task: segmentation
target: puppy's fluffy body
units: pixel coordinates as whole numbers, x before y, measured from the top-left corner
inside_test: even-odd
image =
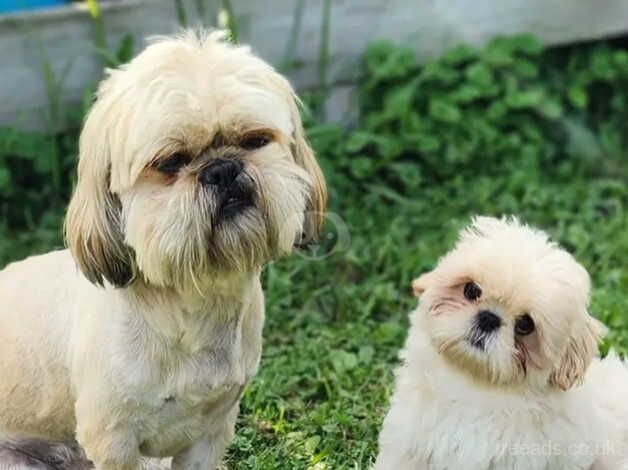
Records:
[[[0,273],[0,441],[19,443],[19,439],[77,440],[98,470],[138,470],[142,456],[173,457],[172,469],[216,468],[233,433],[240,395],[259,365],[264,309],[259,274],[264,262],[288,252],[303,232],[316,232],[325,203],[325,184],[315,158],[304,138],[295,97],[287,81],[245,48],[228,45],[219,32],[159,39],[125,67],[111,72],[99,89],[98,98],[86,120],[80,142],[79,179],[66,217],[66,235],[70,250],[57,251],[12,264]]]
[[[459,470],[532,470],[619,469],[628,468],[626,448],[628,441],[628,370],[612,352],[605,360],[594,359],[597,340],[604,328],[588,314],[589,280],[587,273],[571,256],[549,241],[546,235],[512,220],[478,218],[463,232],[455,249],[441,260],[435,270],[420,277],[413,284],[414,292],[421,297],[420,306],[412,313],[409,335],[401,355],[402,363],[397,372],[396,386],[379,440],[380,451],[375,466],[376,470]],[[496,330],[478,333],[478,312],[489,310],[499,317],[501,325]],[[533,332],[517,330],[517,321],[526,313],[534,320]],[[469,282],[481,287],[481,296],[471,301],[466,298],[464,288]]]

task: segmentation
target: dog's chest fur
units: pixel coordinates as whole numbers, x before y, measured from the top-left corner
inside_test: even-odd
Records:
[[[416,331],[405,353],[407,360],[398,370],[397,385],[380,437],[380,453],[375,469],[386,470],[393,468],[418,469],[529,470],[589,470],[596,459],[605,452],[609,452],[608,445],[612,443],[611,421],[606,419],[590,390],[583,387],[564,392],[553,392],[542,395],[520,395],[489,389],[475,384],[449,366]]]
[[[138,404],[138,427],[137,434],[140,450],[144,456],[162,457],[176,454],[204,435],[211,432],[217,427],[219,428],[226,419],[228,414],[238,402],[245,385],[245,379],[236,374],[221,384],[198,386],[194,384],[181,388],[168,384],[164,386],[155,385],[148,392],[145,399]]]
[[[261,349],[261,312],[256,312],[254,307],[236,302],[203,315],[155,315],[148,326],[144,321],[129,321],[125,326],[124,344],[118,352],[123,363],[118,368],[120,389],[124,390],[123,403],[135,430],[142,453],[147,456],[166,456],[175,454],[215,428],[222,426],[237,404],[246,383],[256,372]]]

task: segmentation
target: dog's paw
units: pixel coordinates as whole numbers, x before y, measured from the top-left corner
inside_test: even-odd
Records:
[[[171,463],[172,459],[170,458],[165,459],[147,458],[143,458],[141,464],[141,470],[171,470]]]

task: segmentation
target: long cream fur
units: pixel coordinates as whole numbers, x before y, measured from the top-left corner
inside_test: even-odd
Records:
[[[259,271],[266,261],[289,252],[304,230],[319,228],[326,199],[324,178],[305,139],[293,91],[285,79],[244,47],[230,45],[219,32],[159,38],[125,67],[110,71],[86,120],[81,137],[77,186],[67,212],[66,235],[69,248],[13,263],[0,273],[0,443],[35,440],[78,441],[98,470],[137,470],[144,457],[172,457],[172,469],[215,469],[232,437],[241,395],[259,365],[264,310]],[[236,160],[242,164],[241,183],[251,192],[252,204],[231,217],[222,216],[220,193],[212,186],[203,186],[199,175],[217,159]],[[165,174],[158,165],[175,155],[189,159],[177,173]],[[264,136],[262,144],[247,144],[254,135]]]
[[[545,233],[524,225],[517,220],[478,217],[461,235],[455,248],[441,259],[435,269],[414,281],[413,290],[420,299],[419,307],[411,314],[411,326],[397,373],[395,390],[380,436],[376,470],[617,470],[628,469],[628,369],[613,352],[603,360],[596,358],[598,340],[606,328],[588,313],[590,280],[586,271],[572,256],[550,241]],[[483,336],[481,346],[477,347],[479,312],[489,310],[499,317],[502,326]],[[516,323],[525,313],[533,319],[536,328],[528,334],[517,334]],[[470,281],[482,288],[480,297],[472,301],[464,296],[464,286]]]

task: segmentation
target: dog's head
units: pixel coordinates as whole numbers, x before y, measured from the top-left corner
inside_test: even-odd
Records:
[[[230,45],[219,32],[158,39],[127,65],[112,71],[99,87],[96,101],[86,119],[81,137],[77,187],[69,206],[65,226],[67,242],[82,272],[91,282],[126,286],[137,276],[153,286],[180,287],[216,273],[245,272],[260,266],[267,260],[290,251],[303,232],[316,232],[321,223],[327,196],[323,176],[303,133],[295,94],[286,79],[244,47]]]
[[[529,387],[544,387],[548,384],[565,390],[582,380],[586,370],[597,350],[597,342],[605,328],[587,312],[590,283],[588,273],[572,256],[550,241],[545,233],[523,225],[516,220],[479,217],[462,232],[455,249],[441,259],[436,269],[413,281],[414,294],[421,297],[420,314],[433,344],[452,364],[484,382],[499,386],[522,385]]]

